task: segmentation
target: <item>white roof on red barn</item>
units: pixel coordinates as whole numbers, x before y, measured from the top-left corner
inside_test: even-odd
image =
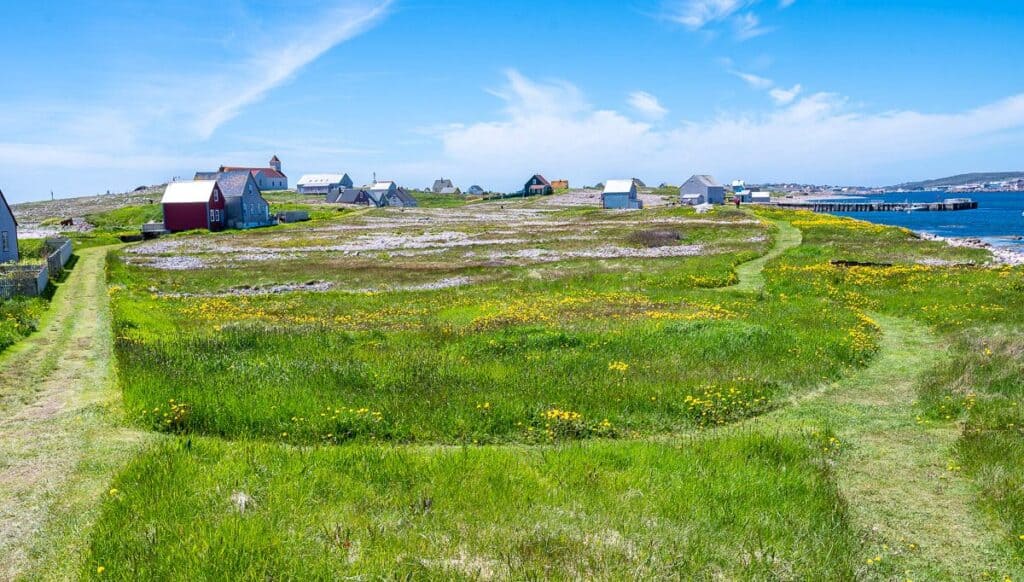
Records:
[[[168,184],[161,202],[163,204],[188,203],[204,203],[209,201],[214,189],[217,185],[217,181],[213,180],[202,180],[190,182],[173,182]]]

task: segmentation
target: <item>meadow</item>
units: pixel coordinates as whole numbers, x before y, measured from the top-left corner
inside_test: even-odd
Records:
[[[1024,270],[989,264],[987,252],[922,240],[907,231],[809,213],[720,209],[702,216],[678,207],[611,213],[530,199],[400,210],[323,210],[307,223],[241,233],[185,234],[131,246],[110,254],[107,263],[116,363],[127,425],[164,435],[113,479],[77,572],[81,577],[261,579],[273,578],[580,579],[875,579],[1012,578],[1024,569],[1020,331]],[[937,478],[965,498],[961,509],[920,507],[949,521],[910,532],[911,524],[866,522],[856,479],[872,482],[882,497],[892,472],[913,473],[920,466],[922,483]],[[901,466],[862,462],[881,420],[871,417],[884,391],[877,378],[905,380],[915,398],[892,409],[892,439],[954,437],[948,450],[927,446]],[[961,527],[960,521],[984,524],[986,551],[965,555],[943,546],[943,527]],[[943,347],[924,354],[901,353],[892,333]],[[284,195],[273,204],[302,204]],[[913,375],[898,376],[911,359]]]
[[[15,297],[7,299],[0,299],[0,353],[9,348],[25,337],[37,330],[41,320],[49,304],[48,298],[43,297]],[[19,241],[19,250],[22,264],[32,264],[45,261],[43,239],[24,239]]]

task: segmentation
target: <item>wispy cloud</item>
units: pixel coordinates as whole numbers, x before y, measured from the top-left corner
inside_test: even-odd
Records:
[[[760,18],[752,12],[746,12],[736,17],[733,21],[736,37],[741,40],[746,40],[769,33],[772,29],[761,25]]]
[[[754,74],[736,70],[730,70],[730,73],[741,79],[753,88],[760,90],[767,90],[774,87],[775,83],[770,79]]]
[[[725,113],[703,120],[660,129],[616,111],[587,108],[554,113],[545,105],[567,94],[579,96],[580,91],[568,83],[535,83],[520,75],[502,94],[508,110],[524,114],[491,121],[453,126],[440,135],[444,155],[435,163],[448,171],[486,177],[500,184],[516,184],[524,171],[541,170],[567,176],[576,181],[595,182],[616,175],[637,175],[656,180],[678,180],[696,172],[713,172],[728,176],[744,175],[754,179],[802,179],[826,181],[850,179],[865,171],[878,171],[914,161],[959,157],[996,140],[1024,141],[1024,93],[969,110],[941,114],[910,111],[864,112],[851,107],[847,98],[824,92],[801,97],[796,89],[786,90],[793,95],[788,104],[765,113]]]
[[[628,101],[630,105],[636,112],[645,117],[654,120],[658,120],[664,118],[668,111],[660,102],[656,96],[646,92],[640,91],[630,94]]]
[[[293,78],[296,73],[334,47],[359,35],[375,26],[387,13],[394,0],[384,0],[376,5],[343,5],[323,14],[317,14],[307,22],[295,27],[293,33],[285,35],[295,39],[281,46],[270,44],[256,52],[242,63],[231,68],[239,75],[235,78],[234,91],[224,92],[225,98],[209,105],[198,114],[195,126],[199,135],[205,139],[210,137],[219,127],[239,114],[242,109],[262,99],[268,92]]]
[[[682,25],[692,30],[699,30],[710,24],[723,21],[752,3],[756,0],[684,0],[667,3],[664,12],[665,17]]]
[[[751,87],[760,91],[766,91],[776,105],[782,106],[790,104],[802,93],[803,89],[802,85],[797,84],[790,88],[781,87],[777,86],[774,80],[754,74],[737,70],[732,67],[731,61],[726,60],[724,64],[729,68],[729,73],[741,79]]]
[[[661,14],[662,18],[679,24],[692,31],[704,31],[710,34],[715,34],[731,29],[735,40],[744,41],[772,32],[774,28],[762,24],[761,18],[756,11],[763,0],[664,0]],[[779,0],[779,8],[784,9],[792,5],[796,0]]]
[[[802,91],[802,85],[798,84],[789,89],[779,88],[777,87],[770,90],[769,95],[777,105],[787,105],[794,101],[799,96]]]

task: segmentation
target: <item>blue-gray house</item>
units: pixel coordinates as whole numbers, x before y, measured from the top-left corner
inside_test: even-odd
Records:
[[[197,172],[194,180],[215,180],[225,200],[225,216],[227,228],[238,229],[246,229],[274,225],[275,221],[271,219],[269,205],[263,197],[256,180],[250,171],[241,171],[217,172]]]
[[[683,204],[725,204],[725,188],[710,175],[694,175],[680,187],[680,202]]]
[[[13,213],[4,196],[2,191],[0,191],[0,263],[11,262],[17,262],[19,259],[19,254],[17,234],[17,229],[18,225]]]
[[[644,206],[637,196],[638,192],[637,185],[635,180],[608,180],[605,185],[602,195],[602,204],[604,209],[640,209]]]

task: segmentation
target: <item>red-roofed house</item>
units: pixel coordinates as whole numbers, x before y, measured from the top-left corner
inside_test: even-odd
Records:
[[[288,188],[288,178],[281,170],[281,162],[275,154],[269,162],[270,167],[261,168],[220,166],[219,173],[243,171],[248,171],[253,175],[258,187],[262,191],[275,190],[284,190]]]

